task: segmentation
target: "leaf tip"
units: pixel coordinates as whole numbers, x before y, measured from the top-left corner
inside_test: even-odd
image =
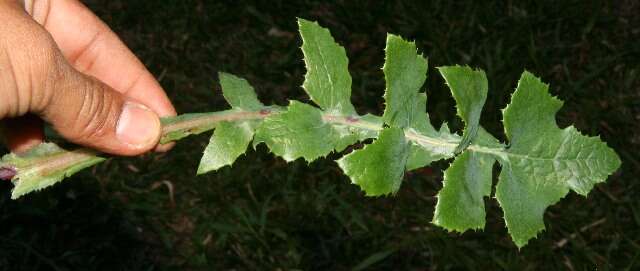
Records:
[[[446,230],[447,232],[454,233],[462,234],[468,231],[468,230],[479,231],[483,230],[485,228],[485,224],[484,223],[479,225],[457,225],[453,223],[449,223],[441,219],[437,216],[434,216],[434,217],[431,222],[433,224]]]
[[[313,21],[298,17],[297,19],[297,23],[299,28],[300,33],[304,41],[304,36],[303,32],[305,32],[308,30],[305,28],[316,27],[319,29],[323,29],[317,21]]]
[[[216,170],[218,170],[213,168],[207,167],[206,167],[202,164],[201,163],[196,172],[196,176],[199,176],[204,175],[212,171]]]
[[[231,76],[232,75],[226,72],[220,71],[218,73],[219,80],[220,79]]]
[[[12,191],[11,196],[11,200],[16,200],[26,194],[24,193],[17,193]]]
[[[311,23],[311,21],[300,17],[296,17],[298,25],[304,24]]]

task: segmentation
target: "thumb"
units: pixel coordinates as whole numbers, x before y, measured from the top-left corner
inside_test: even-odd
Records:
[[[120,155],[136,155],[147,151],[156,146],[161,135],[161,125],[157,114],[138,102],[124,96],[107,85],[74,69],[67,61],[49,33],[32,19],[24,10],[18,1],[0,1],[0,61],[0,118],[21,116],[30,112],[38,115],[53,126],[62,136],[75,143],[91,147],[104,152]]]
[[[54,129],[67,139],[78,144],[92,147],[105,152],[121,155],[136,155],[148,151],[156,146],[161,134],[161,125],[158,115],[147,107],[136,101],[126,97],[105,84],[92,77],[82,74],[69,66],[62,64],[62,80],[56,80],[50,92],[51,98],[43,107],[40,115],[46,121],[53,125]]]

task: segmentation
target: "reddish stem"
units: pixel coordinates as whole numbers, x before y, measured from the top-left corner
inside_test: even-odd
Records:
[[[2,166],[4,167],[0,167],[0,180],[11,180],[17,173],[15,167],[9,166]]]

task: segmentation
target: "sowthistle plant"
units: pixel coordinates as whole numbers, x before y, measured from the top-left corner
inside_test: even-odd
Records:
[[[307,70],[303,87],[315,105],[292,100],[287,107],[262,105],[248,81],[226,73],[220,73],[220,84],[231,109],[217,112],[188,114],[164,119],[161,143],[173,142],[188,136],[214,130],[196,174],[203,174],[232,164],[250,145],[266,144],[270,151],[289,162],[301,158],[309,162],[334,152],[342,152],[349,146],[367,139],[374,139],[372,143],[354,150],[337,160],[338,165],[351,180],[369,196],[389,195],[398,192],[406,171],[424,167],[437,160],[454,158],[444,173],[444,186],[438,194],[433,223],[451,231],[463,232],[472,229],[483,229],[485,224],[484,198],[492,195],[492,167],[497,161],[502,168],[494,195],[501,206],[509,233],[517,246],[522,247],[540,231],[544,229],[543,214],[547,207],[557,202],[571,190],[586,196],[595,184],[602,182],[620,166],[620,160],[616,153],[598,138],[583,135],[572,126],[561,129],[556,125],[555,116],[563,102],[548,93],[548,86],[527,71],[523,73],[507,107],[502,111],[504,127],[508,143],[501,143],[478,124],[488,91],[487,79],[483,71],[463,66],[438,67],[456,102],[457,114],[465,124],[462,134],[452,133],[444,122],[438,130],[433,127],[426,112],[426,94],[420,92],[427,75],[427,59],[418,53],[415,44],[392,34],[388,34],[383,69],[386,81],[385,108],[382,116],[359,115],[350,101],[352,83],[345,50],[335,42],[328,30],[313,22],[299,19],[299,29],[303,42],[302,49]],[[22,155],[6,154],[0,163],[0,178],[10,179],[15,186],[11,194],[13,199],[56,183],[78,171],[104,161],[96,152],[87,149],[65,150],[52,143],[45,143]]]

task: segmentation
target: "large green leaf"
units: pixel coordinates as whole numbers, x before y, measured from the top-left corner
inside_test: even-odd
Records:
[[[453,156],[455,148],[460,141],[458,136],[451,134],[447,129],[437,132],[430,123],[426,108],[427,95],[419,92],[426,78],[427,66],[427,60],[417,53],[417,49],[414,43],[406,41],[395,35],[388,35],[385,53],[385,64],[383,68],[386,81],[386,89],[384,97],[386,104],[383,119],[390,127],[402,129],[405,140],[384,140],[380,138],[371,145],[367,145],[364,149],[355,151],[341,160],[340,164],[347,169],[346,174],[369,195],[378,195],[394,193],[400,185],[404,170],[409,170],[425,166],[434,161]],[[380,151],[381,146],[402,150],[402,157],[397,157],[390,166],[394,169],[403,168],[401,175],[396,172],[379,173],[375,174],[375,170],[367,167],[380,168],[383,160],[375,160],[369,157]],[[366,163],[364,167],[357,166],[356,163]],[[390,179],[387,173],[393,175],[395,179]],[[370,159],[363,162],[358,160],[363,158]],[[398,146],[388,146],[394,143],[399,144]]]
[[[355,111],[350,101],[352,80],[348,68],[348,60],[344,48],[336,43],[328,30],[320,26],[315,22],[308,21],[303,19],[298,19],[299,29],[303,42],[302,49],[307,70],[303,87],[314,102],[324,110],[334,113],[339,113],[343,115],[354,115]]]
[[[517,246],[522,247],[540,231],[544,229],[543,215],[546,208],[564,197],[572,189],[582,195],[586,195],[596,183],[602,182],[619,167],[621,162],[615,152],[598,138],[581,135],[573,126],[561,129],[556,124],[555,115],[562,105],[562,102],[548,93],[548,86],[526,71],[522,76],[507,108],[503,111],[505,130],[510,146],[500,161],[502,169],[496,191],[496,196],[504,212],[505,220],[510,233]]]
[[[397,192],[404,176],[405,166],[409,151],[409,145],[401,128],[389,127],[381,131],[377,139],[371,144],[366,145],[363,149],[357,150],[345,156],[337,161],[340,167],[351,179],[353,183],[358,184],[367,196],[375,196],[384,195]]]

